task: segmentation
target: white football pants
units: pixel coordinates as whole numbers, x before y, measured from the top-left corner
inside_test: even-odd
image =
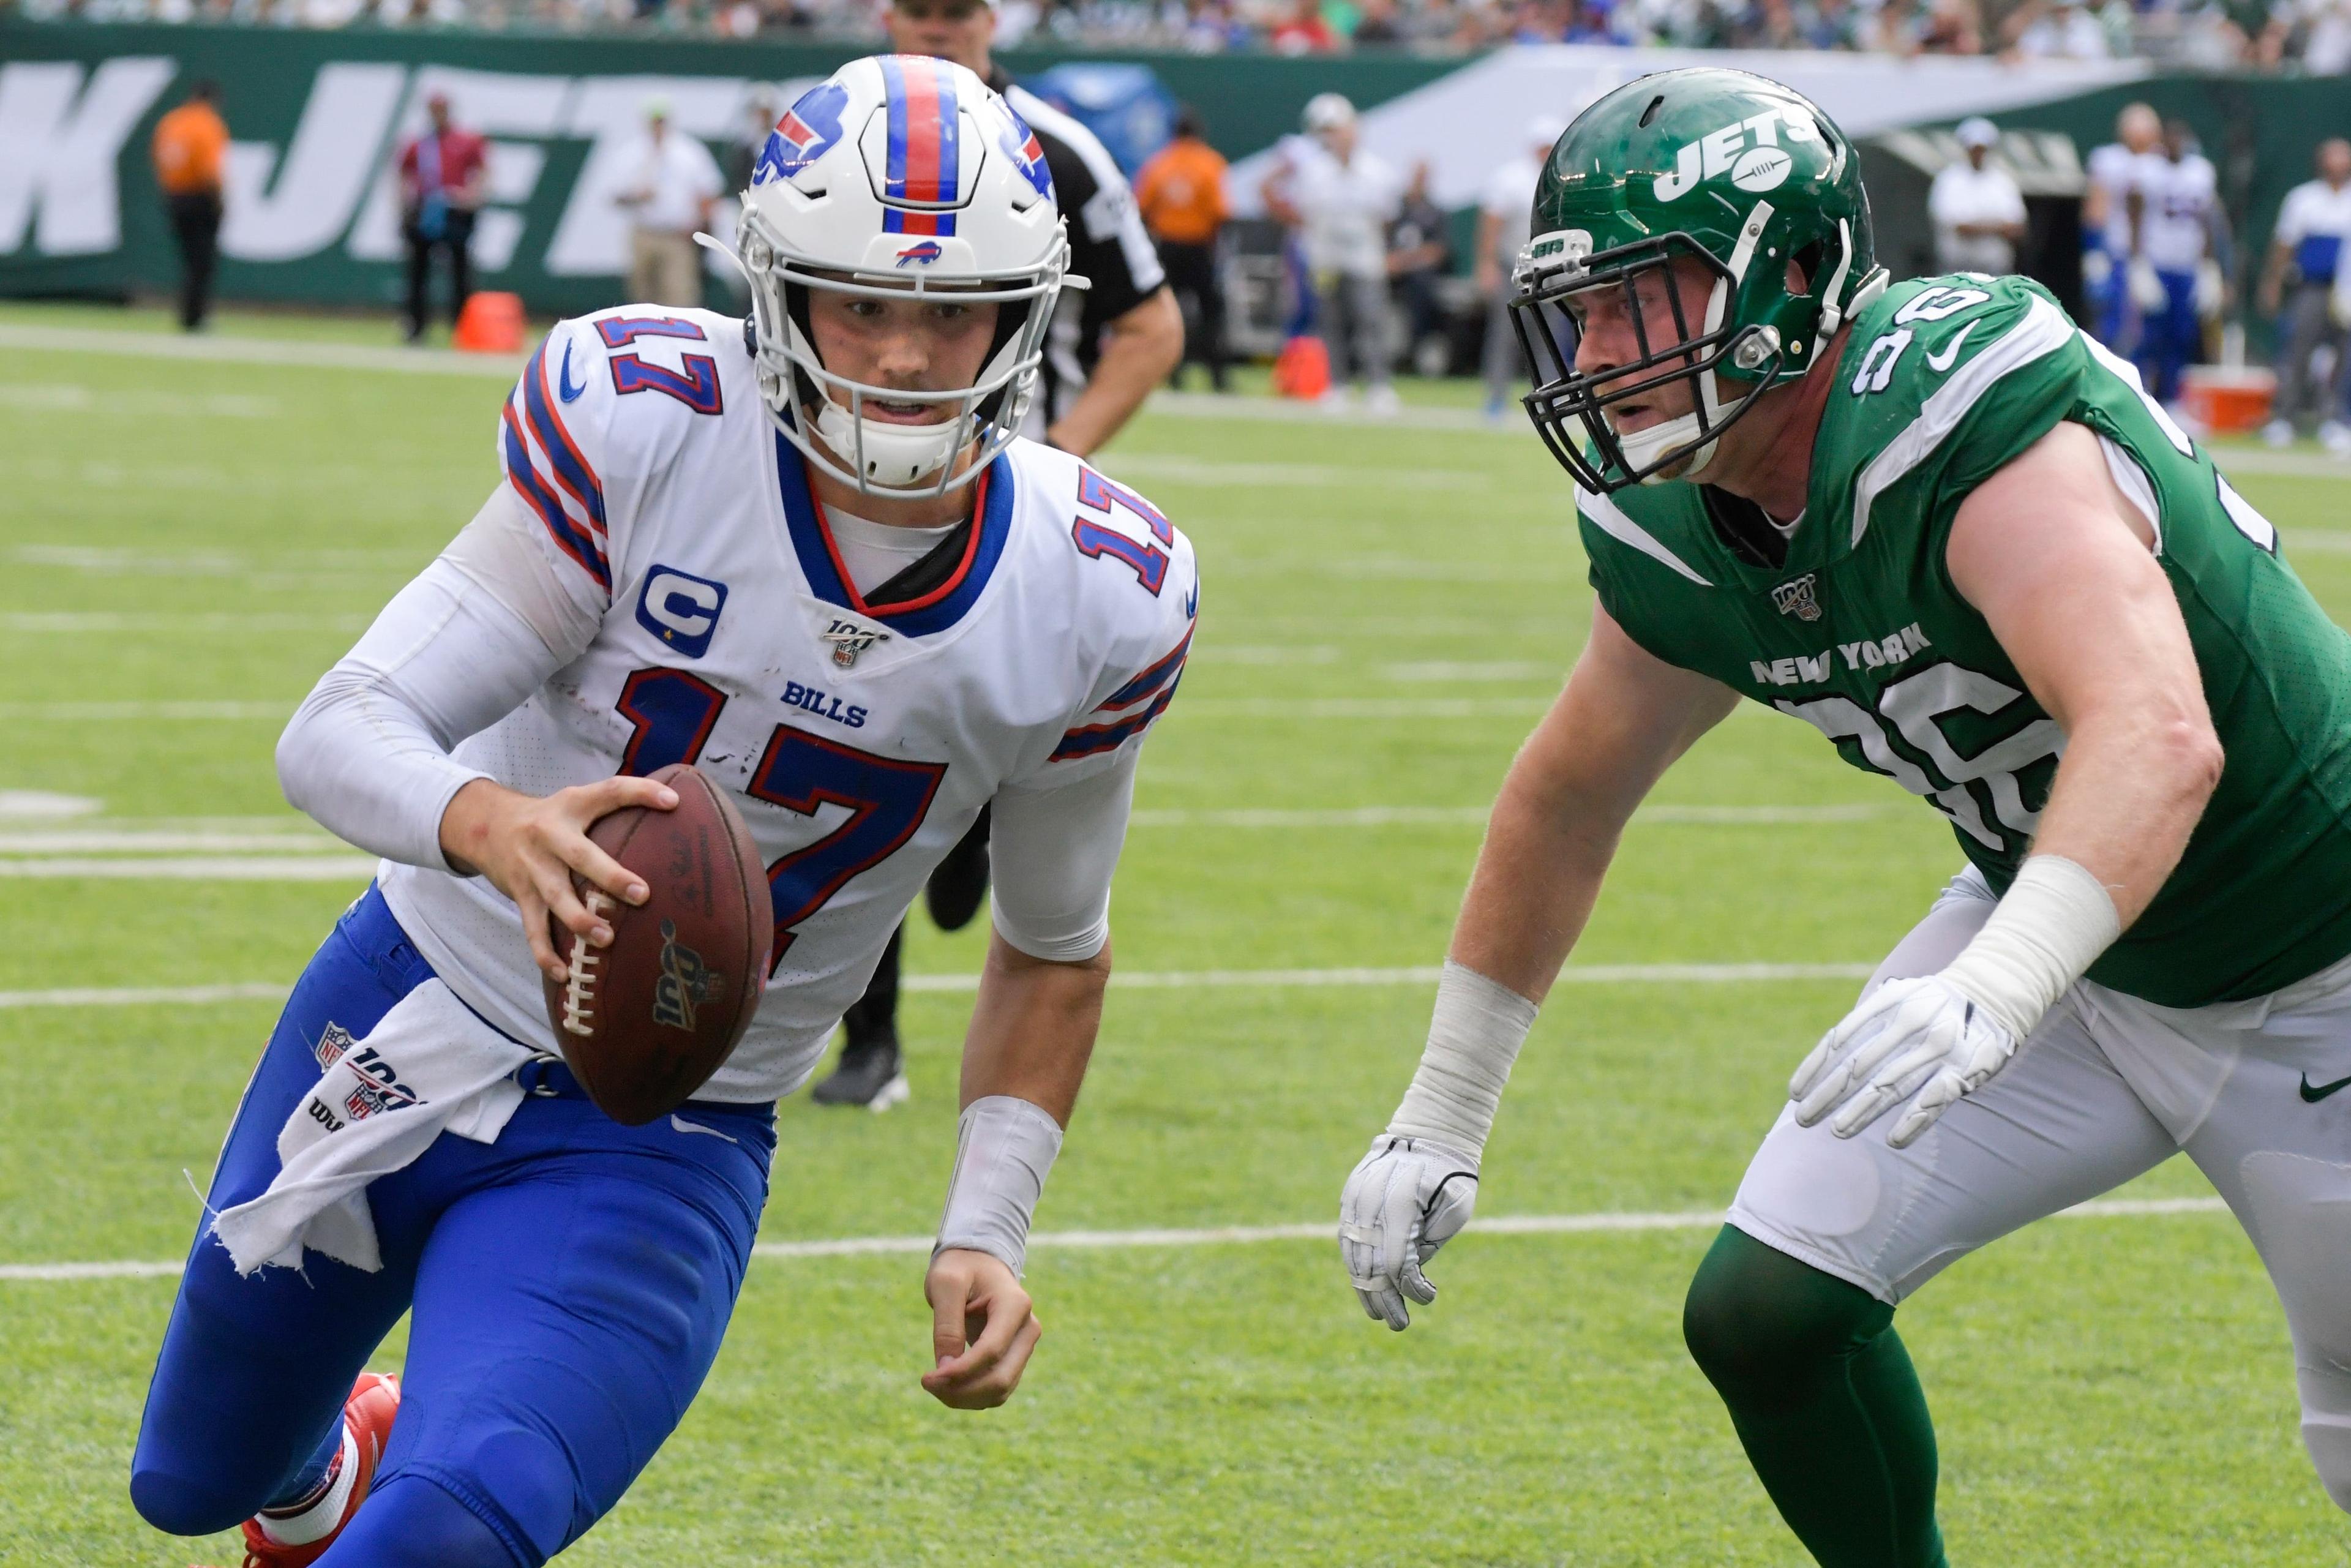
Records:
[[[1746,1234],[1896,1304],[1965,1253],[2034,1220],[2108,1191],[2183,1150],[2204,1172],[2251,1237],[2277,1290],[2291,1325],[2305,1443],[2330,1497],[2351,1511],[2351,959],[2264,998],[2189,1009],[2160,1008],[2085,980],[2064,994],[1996,1079],[1956,1105],[1907,1150],[1887,1145],[1893,1112],[1849,1141],[1834,1137],[1827,1121],[1805,1130],[1785,1107],[1747,1170],[1729,1218]],[[1868,985],[1939,971],[1971,937],[1995,905],[1988,887],[1970,867],[1877,968]]]

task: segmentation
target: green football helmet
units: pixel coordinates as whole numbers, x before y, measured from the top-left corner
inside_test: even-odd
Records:
[[[1826,350],[1841,324],[1884,290],[1888,274],[1876,265],[1868,206],[1851,142],[1817,107],[1790,88],[1727,68],[1689,68],[1646,76],[1606,94],[1578,116],[1552,151],[1534,198],[1531,240],[1513,271],[1510,313],[1537,382],[1524,404],[1553,455],[1588,490],[1605,493],[1638,483],[1701,477],[1723,432],[1772,387],[1802,376]],[[1576,298],[1600,288],[1622,288],[1640,351],[1628,361],[1578,369]],[[1616,432],[1607,411],[1680,380],[1692,382],[1692,411],[1640,431]],[[1674,284],[1674,261],[1696,259],[1714,278],[1700,314]],[[1671,308],[1675,340],[1652,342],[1641,301],[1660,295]]]

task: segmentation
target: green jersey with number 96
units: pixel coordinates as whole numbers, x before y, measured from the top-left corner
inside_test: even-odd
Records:
[[[2279,536],[2139,386],[2135,372],[2076,329],[2046,291],[2022,279],[1958,275],[1894,286],[1854,319],[1817,434],[1805,511],[1778,566],[1729,516],[1740,502],[1679,482],[1578,497],[1582,532],[1600,603],[1636,643],[1661,660],[1701,673],[1819,728],[1854,766],[1889,776],[1949,819],[1960,846],[1997,892],[2005,890],[2029,849],[2065,739],[1948,573],[1945,546],[1958,507],[1972,489],[2064,420],[2098,434],[2118,486],[2158,519],[2158,553],[2183,613],[2226,762],[2220,784],[2176,869],[2148,909],[2088,973],[2093,980],[2163,1006],[2197,1006],[2271,992],[2351,954],[2351,638],[2329,621],[2280,556]]]

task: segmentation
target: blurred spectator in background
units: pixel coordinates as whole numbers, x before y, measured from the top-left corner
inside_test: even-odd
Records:
[[[1184,362],[1204,362],[1215,391],[1227,391],[1224,299],[1217,258],[1217,238],[1230,214],[1226,185],[1227,160],[1205,141],[1197,114],[1186,105],[1176,117],[1174,138],[1139,169],[1134,184],[1135,198],[1166,274],[1167,284],[1187,314],[1183,360],[1170,371],[1170,384],[1180,384]]]
[[[1964,152],[1961,159],[1939,170],[1929,189],[1928,214],[1934,227],[1938,269],[1945,273],[1970,271],[2000,276],[2014,272],[2015,246],[2026,234],[2026,207],[2014,178],[1990,159],[2000,136],[1991,120],[1973,116],[1956,126],[1955,136]]]
[[[2127,282],[2139,256],[2145,177],[2161,160],[2161,121],[2150,105],[2135,101],[2118,112],[2116,141],[2094,149],[2085,162],[2086,182],[2081,222],[2084,238],[2083,277],[2085,295],[2093,308],[2095,335],[2105,346],[2127,357],[2134,350],[2137,312]]]
[[[1343,47],[1344,40],[1330,25],[1322,14],[1321,0],[1295,0],[1289,12],[1271,30],[1268,40],[1274,52],[1288,55],[1333,52]]]
[[[1316,327],[1330,358],[1332,386],[1326,401],[1333,409],[1345,405],[1351,378],[1366,382],[1369,407],[1376,413],[1393,413],[1399,404],[1389,376],[1386,234],[1400,207],[1403,183],[1388,162],[1359,147],[1356,111],[1345,96],[1327,91],[1308,101],[1301,119],[1309,140],[1290,145],[1284,162],[1269,178],[1262,193],[1270,212],[1300,232],[1315,297]]]
[[[725,169],[726,188],[730,193],[748,190],[758,159],[770,134],[775,131],[781,114],[772,96],[763,89],[755,92],[747,102],[737,139],[729,145]]]
[[[2015,55],[2026,59],[2049,58],[2101,60],[2112,57],[2116,51],[2105,24],[2080,0],[2027,0],[2007,17],[2002,29]]]
[[[1482,360],[1488,420],[1500,421],[1512,385],[1524,371],[1524,356],[1510,319],[1507,301],[1512,271],[1530,237],[1533,201],[1543,166],[1565,126],[1557,119],[1542,115],[1527,123],[1520,153],[1494,169],[1480,194],[1474,277],[1488,314]]]
[[[2351,141],[2337,138],[2322,142],[2316,152],[2317,178],[2293,188],[2283,203],[2258,292],[2259,308],[2277,319],[2280,350],[2276,367],[2278,393],[2273,418],[2262,434],[2272,446],[2290,444],[2307,398],[2318,405],[2320,438],[2331,452],[2351,455],[2351,432],[2343,422],[2344,391],[2351,366],[2351,338],[2334,298],[2344,275],[2346,240],[2351,240]],[[2323,347],[2333,361],[2325,387],[2316,385],[2313,360]],[[2281,298],[2290,278],[2291,298]]]
[[[436,249],[446,254],[451,283],[450,319],[455,326],[471,293],[470,241],[478,212],[486,192],[486,144],[479,135],[453,125],[449,95],[436,89],[427,99],[429,128],[402,149],[397,166],[402,202],[402,231],[407,252],[406,338],[413,344],[422,340],[428,318],[432,258]]]
[[[624,152],[620,166],[626,172],[615,201],[631,221],[630,300],[697,308],[702,303],[701,267],[692,234],[709,225],[715,203],[724,187],[721,172],[710,152],[697,138],[671,131],[667,100],[655,98],[645,105],[646,133]]]
[[[2169,120],[2161,125],[2163,156],[2146,164],[2139,252],[2128,282],[2143,319],[2137,357],[2149,392],[2167,407],[2178,403],[2182,370],[2200,354],[2203,317],[2218,314],[2220,277],[2211,261],[2212,226],[2218,211],[2216,174],[2212,164],[2193,149],[2192,133],[2184,120]]]
[[[201,329],[209,313],[219,230],[222,222],[224,167],[229,135],[216,107],[218,88],[210,78],[195,81],[183,102],[160,119],[151,146],[157,181],[182,258],[183,271],[180,318],[184,331]]]
[[[1387,262],[1392,293],[1405,324],[1402,360],[1418,370],[1424,343],[1435,339],[1435,360],[1427,373],[1445,373],[1444,317],[1438,282],[1452,271],[1450,217],[1429,195],[1430,167],[1425,160],[1416,166],[1389,234]]]
[[[2337,75],[2351,70],[2351,0],[2304,0],[2300,15],[2301,33],[2299,55],[2304,70],[2310,75]]]

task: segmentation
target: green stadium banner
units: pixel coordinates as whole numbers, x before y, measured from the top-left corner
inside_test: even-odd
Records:
[[[175,288],[179,267],[147,154],[154,122],[197,78],[216,79],[233,141],[218,288],[224,298],[383,307],[401,298],[401,245],[390,163],[435,88],[448,89],[466,124],[491,139],[490,198],[473,241],[480,286],[514,290],[537,310],[580,311],[618,302],[626,230],[611,198],[647,99],[666,99],[675,126],[723,148],[747,125],[751,98],[763,88],[785,101],[859,52],[856,47],[478,35],[383,30],[326,32],[196,26],[46,25],[0,19],[0,296],[121,296]],[[1447,73],[1458,61],[1172,57],[1150,62],[1178,97],[1199,105],[1217,141],[1238,151],[1262,146],[1294,129],[1300,107],[1315,92],[1343,87],[1361,102],[1378,102]],[[1072,56],[1029,50],[1005,58],[1021,75]]]
[[[401,296],[401,246],[390,163],[434,89],[448,89],[465,122],[491,139],[490,201],[475,231],[473,252],[482,286],[516,291],[537,311],[578,311],[617,302],[627,238],[614,193],[647,99],[666,99],[675,126],[722,148],[745,131],[756,93],[787,100],[859,47],[372,29],[332,30],[29,23],[0,13],[0,296],[125,296],[172,289],[179,269],[146,153],[154,120],[199,78],[217,79],[233,139],[219,290],[225,298],[381,308]],[[1513,155],[1531,116],[1571,112],[1593,94],[1645,71],[1703,59],[1774,74],[1812,93],[1856,136],[1950,121],[1971,110],[1994,112],[2004,128],[2064,131],[2084,150],[2107,139],[2119,104],[2141,97],[2191,121],[2215,161],[2240,247],[2262,245],[2283,192],[2307,176],[2315,142],[2351,127],[2351,78],[2148,77],[2136,65],[2005,67],[1992,61],[1544,47],[1442,61],[1407,57],[1140,56],[1180,98],[1199,109],[1213,141],[1236,160],[1235,197],[1248,212],[1270,152],[1313,93],[1340,89],[1364,108],[1366,143],[1396,160],[1428,163],[1432,194],[1448,208],[1471,204],[1491,166]],[[1029,50],[1005,57],[1018,76],[1082,55]]]

